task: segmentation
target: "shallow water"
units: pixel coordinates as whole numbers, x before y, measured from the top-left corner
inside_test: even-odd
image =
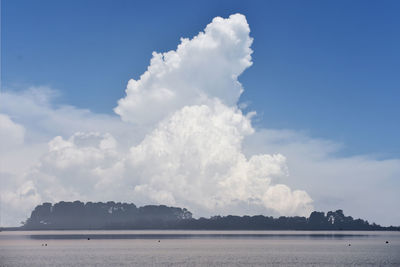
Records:
[[[297,265],[306,266],[400,266],[400,232],[394,232],[302,231],[30,231],[6,232],[2,231],[0,235],[0,266],[257,266],[276,265],[293,266]]]

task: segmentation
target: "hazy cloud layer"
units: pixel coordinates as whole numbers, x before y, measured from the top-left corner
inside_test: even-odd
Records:
[[[371,222],[375,222],[388,225],[400,225],[400,213],[396,212],[400,197],[398,190],[400,186],[400,159],[379,159],[372,155],[360,155],[343,157],[338,155],[343,145],[327,140],[311,138],[303,133],[285,130],[260,129],[251,136],[245,138],[243,145],[246,156],[261,153],[277,153],[278,151],[287,157],[287,165],[291,175],[283,177],[285,183],[292,187],[305,189],[312,197],[316,209],[324,211],[341,208],[353,216],[367,219]]]
[[[382,214],[378,207],[395,210],[400,199],[393,188],[399,188],[400,163],[398,159],[382,161],[366,157],[335,157],[338,145],[332,142],[313,139],[296,132],[260,129],[256,131],[251,124],[253,113],[245,114],[236,106],[243,88],[236,78],[251,65],[250,30],[244,16],[237,14],[226,19],[216,18],[205,29],[192,39],[182,39],[176,50],[160,54],[154,52],[149,68],[137,81],[129,80],[125,97],[119,100],[115,112],[121,117],[97,114],[70,106],[53,104],[58,94],[47,87],[31,88],[18,93],[3,92],[0,99],[1,174],[2,224],[13,225],[26,218],[31,207],[44,201],[74,200],[93,201],[131,201],[138,204],[161,203],[186,207],[195,212],[195,216],[221,214],[236,214],[307,215],[315,206],[324,210],[342,208],[372,221]],[[390,220],[378,223],[400,223],[400,217],[392,216]]]
[[[23,126],[12,121],[8,115],[4,114],[0,114],[0,146],[4,149],[5,149],[23,144],[24,140],[25,133],[25,129]]]
[[[59,105],[55,104],[60,93],[56,90],[46,87],[30,87],[25,90],[5,91],[1,93],[0,102],[0,113],[7,114],[14,120],[29,130],[26,134],[26,142],[31,143],[31,141],[36,143],[39,140],[47,143],[50,139],[57,135],[66,136],[70,136],[79,131],[86,132],[94,131],[103,132],[109,132],[117,138],[127,140],[132,140],[132,144],[141,140],[146,132],[142,127],[134,127],[129,124],[121,122],[117,117],[104,114],[96,114],[86,109],[81,109],[68,105]]]

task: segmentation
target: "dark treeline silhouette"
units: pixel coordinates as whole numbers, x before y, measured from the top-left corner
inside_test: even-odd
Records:
[[[176,207],[169,207],[162,205],[157,206],[153,205],[138,207],[134,204],[110,202],[104,203],[100,202],[94,203],[91,202],[85,203],[79,201],[71,202],[62,202],[52,205],[51,203],[47,203],[37,206],[21,228],[26,230],[57,229],[182,229],[193,230],[197,229],[206,230],[390,230],[399,231],[400,227],[385,227],[360,219],[354,219],[350,216],[345,216],[342,210],[330,211],[326,214],[322,212],[313,211],[308,218],[296,216],[292,217],[287,217],[283,216],[276,218],[261,215],[253,216],[214,216],[210,218],[202,218],[196,219],[192,218],[192,213],[188,210]]]
[[[38,206],[34,209],[22,228],[29,229],[137,229],[153,229],[157,228],[166,229],[175,226],[178,221],[192,219],[192,214],[185,209],[173,207],[151,205],[139,207],[131,203],[116,203],[112,201],[105,203],[99,202],[95,203],[91,202],[84,203],[79,201],[69,202],[62,201],[53,205],[50,203],[44,203]]]

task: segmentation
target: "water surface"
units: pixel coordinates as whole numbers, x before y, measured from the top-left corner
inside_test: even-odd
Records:
[[[26,231],[6,232],[2,231],[0,235],[0,266],[271,266],[299,266],[347,266],[351,265],[362,266],[400,266],[400,232],[302,231]]]

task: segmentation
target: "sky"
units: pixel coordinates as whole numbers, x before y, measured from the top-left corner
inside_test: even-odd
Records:
[[[400,200],[397,194],[400,183],[400,126],[398,119],[400,112],[400,34],[399,1],[106,1],[17,1],[2,0],[1,7],[1,92],[0,96],[2,200],[20,211],[5,210],[1,220],[10,225],[26,218],[30,208],[42,201],[57,201],[62,199],[102,200],[106,198],[124,201],[160,203],[185,206],[199,215],[260,213],[278,215],[305,215],[312,209],[325,210],[342,208],[346,213],[384,224],[400,224],[400,214],[391,214]],[[220,28],[218,20],[203,43],[219,46],[207,49],[191,40],[205,30],[215,17],[227,18]],[[225,29],[232,31],[237,40],[226,34]],[[154,53],[174,52],[166,56]]]

